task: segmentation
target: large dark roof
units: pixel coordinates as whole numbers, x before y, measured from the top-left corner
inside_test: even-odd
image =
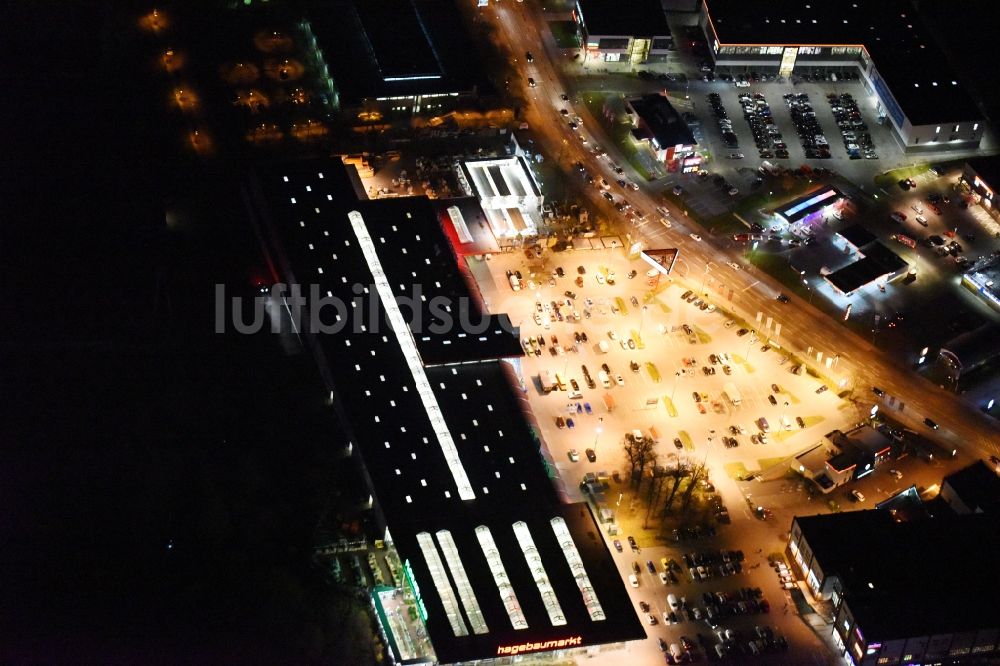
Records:
[[[663,94],[653,93],[634,99],[629,99],[628,103],[643,122],[647,126],[661,148],[666,148],[679,145],[695,145],[696,141],[688,125]]]
[[[474,308],[480,302],[459,270],[432,203],[421,197],[358,202],[339,162],[323,160],[287,164],[259,172],[254,188],[258,213],[276,237],[273,243],[285,273],[300,283],[317,283],[320,295],[358,304],[347,308],[347,318],[363,326],[349,326],[336,333],[315,336],[346,429],[360,456],[400,557],[411,566],[428,613],[426,625],[437,656],[443,663],[495,657],[498,647],[581,636],[584,645],[642,638],[644,633],[603,539],[585,504],[560,504],[560,495],[548,473],[545,448],[510,363],[492,359],[508,347],[511,336],[488,334],[488,340],[461,344],[455,331],[417,333],[412,338],[421,358],[407,357],[404,341],[390,326],[389,300],[398,301],[420,283],[427,298],[469,296]],[[438,551],[455,599],[464,599],[448,549],[451,537],[488,631],[476,634],[474,614],[466,604],[448,619],[448,583],[441,588],[426,550]],[[531,574],[532,565],[515,536],[515,524],[524,521],[566,621],[554,626]],[[564,520],[606,619],[591,619],[562,545],[557,541],[552,520]],[[475,530],[488,527],[528,627],[516,631],[502,600],[497,575]],[[475,497],[463,500],[454,459],[449,460],[441,438],[442,423],[454,445],[458,462]],[[470,628],[468,635],[456,637],[452,622],[456,618]],[[495,350],[487,355],[471,353],[478,347]],[[392,298],[375,297],[380,285]],[[428,391],[437,407],[427,408]]]
[[[995,191],[1000,191],[1000,155],[987,156],[970,158],[965,161],[988,186]]]
[[[844,228],[837,233],[841,236],[848,242],[856,248],[860,249],[877,240],[877,237],[860,224],[853,224]]]
[[[955,357],[961,365],[962,372],[966,372],[983,365],[1000,355],[1000,348],[997,344],[998,337],[1000,337],[1000,325],[994,322],[989,322],[977,328],[963,333],[945,343],[941,348]]]
[[[670,36],[670,32],[661,0],[630,0],[626,4],[619,0],[577,0],[588,36],[620,36],[639,37]]]
[[[723,44],[830,45],[863,45],[871,56],[880,75],[885,79],[893,96],[913,125],[979,120],[983,115],[958,80],[958,76],[936,43],[910,0],[826,0],[810,2],[798,0],[705,0],[719,41]]]
[[[332,0],[316,2],[307,14],[342,102],[350,107],[367,98],[477,91],[481,94],[492,92],[482,64],[454,3],[447,0]]]
[[[794,518],[826,576],[838,576],[843,584],[845,600],[868,643],[907,637],[990,628],[1000,626],[1000,607],[994,602],[1000,593],[1000,578],[986,573],[994,570],[997,550],[1000,546],[1000,521],[993,515],[944,516],[911,522],[894,522],[892,514],[884,510],[869,510]]]
[[[905,261],[880,242],[875,242],[867,245],[864,250],[865,257],[825,276],[825,279],[842,292],[848,294],[859,288],[872,282],[883,276],[894,273],[907,265]]]
[[[942,483],[950,485],[955,492],[961,499],[973,512],[980,511],[997,515],[1000,511],[1000,476],[981,459],[974,463],[945,477]]]

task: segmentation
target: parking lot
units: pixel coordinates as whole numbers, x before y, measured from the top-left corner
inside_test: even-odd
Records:
[[[813,376],[791,373],[794,362],[723,312],[723,302],[700,302],[696,292],[683,299],[684,292],[711,290],[711,275],[688,275],[687,285],[647,278],[648,264],[629,260],[623,250],[592,250],[528,257],[523,253],[497,254],[474,270],[491,311],[509,313],[530,353],[520,361],[524,385],[547,448],[572,499],[585,499],[579,485],[587,473],[623,479],[610,487],[624,528],[640,510],[628,492],[625,435],[635,430],[657,441],[655,449],[662,462],[674,454],[706,463],[721,501],[744,527],[723,526],[717,539],[762,524],[750,511],[737,479],[772,470],[783,476],[782,460],[816,442],[824,433],[856,420],[857,414]],[[676,583],[661,583],[662,558],[673,558],[683,565],[684,541],[668,546],[639,534],[640,557],[625,545],[619,554],[611,543],[626,536],[606,536],[625,582],[638,565],[637,586],[631,589],[641,618],[648,613],[657,619],[649,634],[670,644],[712,632],[703,619],[693,620],[693,606],[708,610],[699,600],[708,588],[732,591],[750,585],[760,587],[771,605],[785,603],[784,592],[776,577],[761,568],[760,557],[748,558],[741,573],[693,581],[686,566]],[[667,590],[688,598],[692,616],[675,625],[664,623]],[[720,626],[742,628],[747,644],[756,624],[774,624],[776,617],[746,612],[726,619]],[[793,640],[789,632],[801,632],[801,624],[788,622],[777,632],[787,636],[796,650],[816,643],[808,631]],[[513,292],[506,271],[517,271],[534,286]],[[768,431],[761,440],[760,419],[766,420]],[[548,390],[560,381],[566,390]],[[641,612],[640,601],[649,604],[650,611]],[[653,574],[644,563],[648,558],[653,564]],[[718,265],[713,271],[735,270]],[[708,650],[721,640],[715,635]],[[783,662],[780,653],[768,658]]]
[[[747,166],[754,172],[764,159],[794,168],[802,163],[829,168],[871,191],[870,185],[877,174],[913,161],[903,154],[888,125],[878,125],[874,101],[859,82],[759,83],[746,87],[736,87],[731,83],[718,80],[710,83],[696,82],[690,83],[690,96],[698,101],[693,110],[703,127],[704,146],[713,157],[705,166],[709,171],[721,173],[744,192],[750,183],[737,175],[736,169]],[[839,97],[846,93],[857,103],[857,111],[869,134],[878,159],[864,159],[864,150],[860,154],[862,159],[851,159],[840,130],[828,94],[834,94]],[[777,158],[774,146],[769,147],[772,157],[761,157],[748,122],[737,117],[743,113],[739,95],[747,95],[756,100],[761,96],[771,111],[772,123],[787,147],[788,159]],[[790,110],[784,99],[785,94],[805,94],[809,98],[815,122],[828,144],[830,157],[825,159],[808,157],[800,139]],[[726,144],[717,128],[717,123],[708,94],[719,94],[719,102],[727,111],[739,140],[738,149]],[[674,175],[665,180],[668,185],[678,182],[684,184],[688,178]],[[732,153],[741,153],[745,156],[740,160],[727,159]]]

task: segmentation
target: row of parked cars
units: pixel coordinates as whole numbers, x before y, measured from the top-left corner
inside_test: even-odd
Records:
[[[728,551],[724,550],[719,552],[687,553],[683,554],[683,559],[689,570],[691,581],[707,581],[717,575],[728,576],[742,573],[744,556],[741,550]]]
[[[781,133],[778,127],[774,124],[772,112],[763,95],[758,92],[753,93],[743,93],[739,95],[739,100],[742,107],[744,117],[750,127],[756,146],[762,159],[774,158],[789,159],[789,154]]]
[[[831,156],[828,142],[818,121],[814,110],[810,103],[808,93],[786,93],[783,97],[788,107],[799,138],[807,158],[814,159],[827,159]]]
[[[850,159],[878,159],[878,155],[875,151],[873,141],[856,102],[850,93],[828,93],[827,98],[838,127],[841,132],[844,145]]]
[[[708,95],[709,104],[712,108],[723,142],[728,149],[735,149],[739,147],[739,141],[737,136],[733,130],[732,123],[718,93],[712,93]]]
[[[736,659],[787,650],[788,643],[784,636],[778,635],[769,627],[756,626],[748,637],[741,632],[730,629],[717,630],[716,634],[720,642],[713,646],[714,656],[720,659],[732,658]]]

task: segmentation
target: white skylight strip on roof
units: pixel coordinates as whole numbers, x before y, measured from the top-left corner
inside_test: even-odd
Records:
[[[411,332],[402,315],[362,216],[358,211],[351,211],[348,216],[371,272],[380,299],[413,378],[415,385],[456,485],[461,499],[466,500],[475,499],[475,495],[438,403],[428,380]]]
[[[455,636],[467,636],[469,632],[468,627],[461,615],[457,598],[445,571],[437,549],[430,534],[425,532],[420,532],[416,536],[436,589],[444,607],[445,612]]]
[[[459,555],[456,545],[450,532],[446,530],[440,530],[436,534],[439,545],[458,589],[459,598],[475,634],[482,634],[489,633],[489,629],[479,605],[472,585],[469,580]]]
[[[588,613],[592,621],[604,621],[606,617],[592,584],[587,574],[581,557],[563,517],[555,517],[550,522],[554,532],[583,598]]]
[[[457,206],[452,206],[446,209],[460,242],[465,243],[470,243],[474,240],[461,211]]]
[[[519,630],[528,628],[527,622],[501,559],[491,532],[488,527],[480,525],[474,530],[489,565],[499,592],[502,602],[515,630]]]
[[[515,535],[522,550],[551,622],[553,626],[561,626],[567,623],[556,594],[549,580],[537,548],[534,543],[527,525],[523,520],[513,524]]]

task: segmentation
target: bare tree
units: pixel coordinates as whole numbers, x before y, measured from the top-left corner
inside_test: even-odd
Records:
[[[707,468],[704,462],[700,462],[695,464],[691,469],[688,484],[684,492],[682,499],[682,511],[686,511],[688,508],[692,499],[694,490],[702,479],[707,477]]]
[[[667,476],[671,478],[671,489],[664,503],[662,510],[663,514],[669,513],[676,495],[684,478],[689,475],[690,462],[687,459],[675,454],[674,456],[675,460],[673,465],[667,467]]]
[[[625,437],[624,450],[625,454],[630,467],[630,480],[634,485],[638,485],[641,480],[641,475],[646,466],[651,464],[655,464],[657,454],[655,450],[653,441],[649,438],[644,437],[639,441],[629,435]]]

